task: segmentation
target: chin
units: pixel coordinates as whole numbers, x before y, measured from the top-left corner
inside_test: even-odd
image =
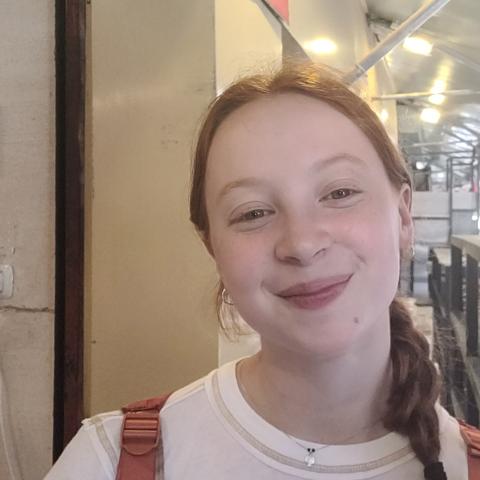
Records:
[[[339,327],[339,322],[334,322],[336,325],[321,325],[321,328],[311,329],[303,329],[297,325],[296,330],[291,332],[290,335],[279,338],[277,331],[275,343],[283,349],[293,352],[302,356],[311,356],[326,360],[337,358],[356,350],[357,347],[363,336],[361,326],[353,321],[351,326],[343,325]],[[265,338],[272,337],[265,333]]]

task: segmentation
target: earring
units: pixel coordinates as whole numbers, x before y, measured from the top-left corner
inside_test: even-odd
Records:
[[[400,252],[400,256],[401,260],[406,261],[413,261],[415,256],[415,249],[414,244],[411,244],[407,251],[407,249],[402,249]]]
[[[223,288],[221,295],[223,303],[233,306],[234,304],[230,296],[225,288]]]
[[[401,251],[401,259],[407,261],[411,261],[414,259],[415,255],[415,249],[413,244],[411,244],[407,251],[406,249]]]

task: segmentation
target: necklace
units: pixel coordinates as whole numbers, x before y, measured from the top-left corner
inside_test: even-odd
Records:
[[[306,451],[306,454],[304,458],[304,462],[307,467],[311,467],[315,465],[316,461],[315,453],[322,450],[335,445],[324,445],[318,448],[309,447],[300,442],[292,436],[282,430],[280,430],[287,438]],[[351,435],[340,440],[336,445],[341,445],[356,437],[361,433],[370,431],[381,422],[382,418],[380,416],[374,423],[363,427]],[[241,369],[240,369],[242,362],[237,363],[237,374],[236,376],[238,385],[241,392],[250,405],[254,406],[256,404],[251,399],[241,379],[240,373]]]
[[[304,449],[307,453],[304,459],[305,464],[309,467],[312,467],[316,462],[315,453],[321,450],[325,449],[334,445],[330,444],[324,445],[318,448],[308,447],[301,443],[293,437],[287,433],[282,431],[289,439],[299,446]],[[372,424],[364,427],[360,430],[349,436],[343,439],[335,445],[339,445],[344,444],[361,433],[365,431],[367,432],[371,430],[381,422],[381,417]]]

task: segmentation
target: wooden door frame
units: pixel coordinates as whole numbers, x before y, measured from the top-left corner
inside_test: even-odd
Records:
[[[83,415],[84,289],[84,215],[85,107],[85,44],[86,0],[55,0],[55,60],[56,82],[56,199],[55,328],[54,415],[53,458],[57,458],[65,446],[79,428]]]

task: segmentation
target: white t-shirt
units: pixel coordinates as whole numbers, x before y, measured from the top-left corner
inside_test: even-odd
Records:
[[[161,412],[161,419],[164,449],[165,480],[242,480],[249,479],[276,480],[299,479],[334,480],[423,480],[423,467],[413,454],[407,438],[397,433],[390,433],[379,439],[360,444],[339,446],[326,446],[296,439],[300,444],[315,448],[315,464],[309,467],[305,464],[306,450],[281,431],[268,423],[255,412],[244,399],[238,387],[235,372],[235,362],[231,362],[210,373],[205,377],[174,393]],[[44,480],[114,480],[119,456],[120,431],[123,416],[117,411],[98,415],[84,421],[82,427]],[[443,463],[449,480],[468,480],[466,450],[458,424],[442,407],[438,407],[442,450],[440,459]]]

